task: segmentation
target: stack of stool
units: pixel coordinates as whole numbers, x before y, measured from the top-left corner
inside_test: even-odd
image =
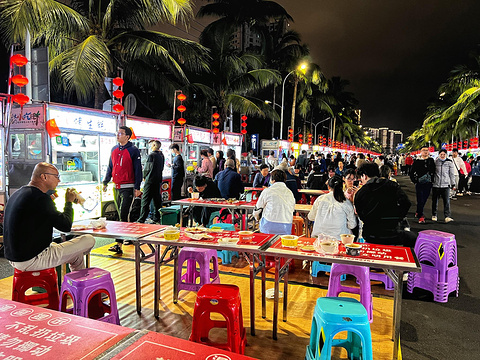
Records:
[[[62,285],[61,296],[60,311],[105,322],[120,325],[119,316],[117,306],[115,288],[110,273],[105,270],[97,268],[89,268],[81,270],[74,271],[65,275]],[[108,296],[109,300],[109,304],[104,303],[102,299],[102,294]],[[74,305],[71,309],[67,308],[69,297]]]
[[[55,268],[36,271],[22,271],[15,269],[14,271],[12,293],[12,300],[27,304],[38,306],[46,305],[47,309],[58,310],[59,302],[59,296],[57,276]],[[39,293],[27,295],[26,291],[34,287],[45,289],[45,293]]]
[[[178,287],[178,294],[181,290],[194,291],[198,291],[203,285],[213,283],[219,284],[220,282],[218,268],[218,259],[216,250],[212,249],[206,249],[185,247],[179,252],[178,259],[177,275]],[[187,269],[186,273],[182,275],[182,270],[184,262],[187,262]],[[210,271],[210,262],[213,261],[213,271]],[[198,262],[199,269],[198,271],[196,266]],[[199,282],[197,285],[197,278],[199,278]]]
[[[354,359],[373,360],[371,332],[367,313],[363,305],[356,300],[351,298],[324,297],[317,299],[312,322],[310,341],[307,346],[305,360],[312,360],[331,359],[332,347],[342,347],[347,350],[349,359]],[[347,339],[334,339],[335,335],[343,331],[347,331]]]
[[[457,261],[457,247],[455,237],[453,234],[432,230],[420,231],[416,242],[414,250],[421,265],[422,273],[409,273],[407,290],[411,293],[415,287],[421,288],[432,292],[434,297],[434,301],[441,302],[447,302],[449,294],[455,291],[458,298],[459,284],[459,271]]]
[[[244,355],[244,351],[246,344],[246,332],[243,326],[243,317],[242,312],[241,299],[238,286],[233,285],[206,284],[199,290],[195,304],[193,317],[192,330],[189,340],[195,342],[219,348]],[[222,344],[218,343],[214,343],[209,340],[209,333],[212,328],[227,328],[227,343]],[[225,319],[225,321],[211,319],[211,313],[221,314]]]
[[[301,236],[304,234],[304,221],[302,217],[300,216],[293,216],[292,229],[291,233],[292,235]]]
[[[229,264],[232,262],[232,257],[235,256],[239,257],[239,253],[235,251],[223,250],[217,250],[217,254],[219,258],[220,257],[222,261],[222,265]],[[218,223],[210,225],[210,228],[219,228],[230,231],[235,231],[235,228],[233,224],[225,223]]]
[[[321,263],[318,261],[313,261],[312,263],[310,272],[311,276],[316,277],[317,277],[319,272],[321,271],[326,272],[330,272],[331,270],[331,265],[329,264],[325,264]],[[346,274],[342,274],[340,279],[342,280],[340,281],[345,281],[346,279]]]
[[[345,292],[360,295],[360,300],[367,312],[369,321],[373,322],[373,309],[370,279],[370,272],[368,267],[334,263],[332,266],[330,276],[328,288],[327,297],[337,297],[341,292]],[[360,288],[341,285],[341,275],[346,274],[355,276]]]

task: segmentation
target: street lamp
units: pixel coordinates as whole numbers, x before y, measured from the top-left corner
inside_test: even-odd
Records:
[[[265,104],[272,104],[272,106],[275,110],[275,106],[277,106],[281,108],[282,107],[278,104],[268,100],[264,100]],[[272,120],[272,140],[274,137],[275,123],[273,117]]]
[[[280,134],[279,139],[282,139],[283,133],[283,124],[284,104],[284,96],[285,84],[288,77],[289,76],[299,69],[301,70],[305,70],[307,67],[308,66],[304,63],[300,65],[298,69],[295,69],[289,72],[285,77],[283,81],[282,88],[282,97],[281,110],[280,129]]]
[[[314,131],[316,142],[318,140],[317,137],[317,125],[318,125],[324,122],[329,120],[331,118],[329,117],[319,122],[314,125],[315,129],[315,133]]]
[[[476,119],[469,118],[469,120],[471,120],[475,122],[476,122],[477,126],[476,133],[476,137],[478,140],[479,128],[479,121],[475,120]]]

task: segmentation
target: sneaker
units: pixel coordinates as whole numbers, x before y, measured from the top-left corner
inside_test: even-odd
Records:
[[[472,196],[472,192],[468,191],[465,193],[470,196],[471,194]]]
[[[454,220],[454,219],[450,217],[446,217],[445,219],[445,223],[453,222]]]
[[[108,249],[109,251],[113,252],[117,255],[123,255],[123,252],[121,248],[118,244],[116,244],[114,245]]]
[[[123,245],[133,245],[133,242],[129,240],[124,240],[123,243]]]
[[[423,216],[420,217],[418,222],[420,223],[418,224],[423,224],[427,221],[425,221],[425,217]]]
[[[436,222],[438,220],[437,217],[438,216],[432,216],[431,220]]]
[[[456,196],[458,197],[462,197],[463,195],[463,193],[457,193]]]

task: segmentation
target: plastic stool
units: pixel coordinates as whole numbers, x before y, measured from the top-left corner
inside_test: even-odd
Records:
[[[298,216],[293,216],[292,229],[291,234],[294,235],[299,236],[303,235],[304,231],[303,230],[304,225],[304,221],[302,217]]]
[[[105,322],[120,325],[119,316],[117,306],[115,289],[110,272],[97,268],[88,268],[69,273],[65,275],[62,285],[60,311]],[[73,300],[73,309],[67,309],[67,304],[69,296]],[[105,304],[102,300],[102,294],[108,295],[110,304]]]
[[[411,294],[414,288],[418,287],[432,292],[434,296],[434,301],[441,302],[447,302],[449,294],[455,291],[457,298],[459,289],[459,271],[457,263],[457,247],[455,237],[453,234],[432,230],[420,231],[414,248],[422,269],[422,273],[409,273],[407,285],[407,289]]]
[[[244,350],[246,345],[246,332],[243,326],[243,317],[242,312],[241,299],[238,287],[234,285],[206,284],[199,290],[195,304],[192,325],[192,331],[189,340],[195,342],[204,344],[227,350],[235,353],[244,354]],[[217,343],[212,343],[209,339],[209,333],[212,328],[227,328],[227,343],[223,344]],[[210,316],[212,313],[222,314],[226,321],[212,320]]]
[[[59,294],[57,276],[55,268],[51,268],[49,269],[34,271],[22,271],[14,269],[12,292],[12,300],[27,304],[38,306],[45,305],[49,309],[58,310],[59,302]],[[37,287],[45,289],[46,293],[41,293],[29,295],[25,292],[32,287]]]
[[[178,289],[177,296],[180,290],[197,291],[204,285],[212,283],[219,284],[220,282],[218,270],[218,259],[216,250],[212,249],[205,249],[186,247],[179,251],[177,273]],[[186,273],[182,275],[182,269],[185,261],[187,262],[187,269]],[[210,271],[210,262],[213,258],[213,271]],[[197,262],[199,266],[199,270],[198,272],[196,266]],[[197,278],[199,278],[199,282],[197,285]]]
[[[317,300],[312,321],[310,340],[309,345],[307,345],[305,359],[310,360],[314,360],[331,359],[331,347],[342,347],[347,350],[349,359],[373,360],[372,341],[370,327],[366,310],[357,300],[350,298],[324,297]],[[334,339],[334,336],[341,331],[347,331],[347,339]]]
[[[217,250],[217,256],[221,258],[222,262],[223,265],[232,263],[232,257],[235,256],[239,257],[239,253],[235,251],[223,250]],[[218,223],[210,225],[210,228],[219,228],[230,231],[235,231],[235,227],[233,224],[225,223]]]
[[[383,282],[382,283],[384,284],[386,290],[394,290],[394,284],[393,282],[387,274],[383,272],[374,272],[370,271],[370,280]]]
[[[369,321],[373,322],[373,309],[370,279],[370,272],[368,267],[351,265],[346,265],[335,263],[332,266],[330,276],[327,297],[337,297],[342,292],[352,293],[360,295],[360,300],[367,312]],[[359,284],[359,288],[341,285],[340,275],[347,274],[355,276]]]
[[[312,263],[311,270],[310,269],[311,276],[316,277],[318,276],[318,272],[322,271],[325,272],[330,272],[331,270],[331,265],[327,264],[324,264],[317,261],[313,261]],[[345,281],[346,279],[346,274],[342,274],[340,279],[342,280],[340,281]]]

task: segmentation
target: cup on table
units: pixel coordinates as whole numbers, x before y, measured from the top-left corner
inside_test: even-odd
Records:
[[[338,243],[335,241],[323,241],[325,242],[321,242],[320,246],[325,253],[335,253],[338,248]]]
[[[300,237],[293,235],[282,235],[281,238],[281,242],[283,247],[290,247],[294,248],[297,247],[298,243],[298,238]]]
[[[352,234],[341,234],[340,237],[343,244],[345,245],[353,243],[355,236]]]
[[[192,195],[192,199],[199,199],[200,193],[198,192],[192,192],[191,195]]]
[[[253,232],[251,231],[240,231],[238,232],[240,241],[245,241],[247,242],[252,240],[253,238]]]
[[[359,256],[361,252],[362,244],[354,243],[350,244],[345,245],[346,249],[346,254],[352,256]]]
[[[180,235],[180,230],[178,229],[168,229],[163,232],[165,240],[178,240]]]

